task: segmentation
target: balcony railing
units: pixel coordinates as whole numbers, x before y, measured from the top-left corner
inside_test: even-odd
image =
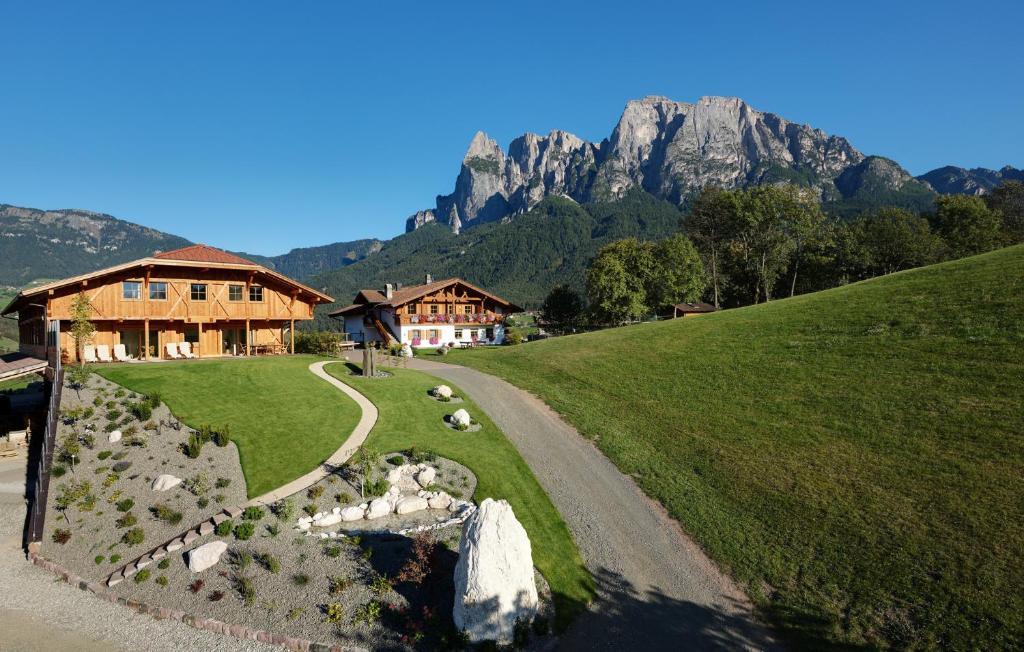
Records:
[[[436,314],[414,315],[399,315],[399,322],[401,325],[418,324],[464,324],[469,325],[492,324],[500,323],[503,319],[503,315],[499,315],[491,313],[473,313],[471,314]]]

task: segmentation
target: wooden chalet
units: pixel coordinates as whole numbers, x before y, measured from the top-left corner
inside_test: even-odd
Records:
[[[714,305],[702,302],[694,303],[681,303],[673,305],[673,318],[684,317],[688,317],[715,312],[717,309]]]
[[[359,291],[350,305],[327,314],[332,317],[344,321],[345,330],[354,342],[365,344],[371,342],[387,344],[397,342],[416,348],[437,347],[443,345],[466,346],[478,343],[501,344],[504,339],[504,322],[507,316],[523,309],[506,300],[458,278],[435,281],[428,274],[424,284],[406,287],[386,283],[384,290],[366,289]]]
[[[193,356],[206,357],[294,351],[294,322],[312,319],[315,305],[334,301],[331,297],[261,265],[213,247],[197,244],[21,291],[0,314],[18,313],[20,352],[44,358],[55,353],[47,350],[46,326],[55,322],[59,325],[59,352],[64,361],[77,361],[79,353],[71,336],[72,304],[80,293],[89,299],[95,332],[91,345],[123,346],[128,357],[146,360],[167,357],[167,345],[188,342]]]

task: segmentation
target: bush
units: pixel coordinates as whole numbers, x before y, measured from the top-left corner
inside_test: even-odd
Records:
[[[115,420],[107,423],[104,427],[104,432],[111,433],[119,428],[119,424]]]
[[[203,497],[197,501],[197,505],[199,509],[204,509],[208,506],[209,502],[209,498]]]
[[[390,485],[386,478],[381,477],[375,480],[364,482],[364,490],[367,497],[381,496],[385,495],[390,487]]]
[[[118,388],[114,393],[114,397],[116,398],[120,398],[125,396],[126,392],[123,388]]]
[[[66,544],[71,538],[72,534],[69,530],[65,529],[57,528],[52,535],[52,540],[56,543],[62,545]]]
[[[151,571],[147,568],[139,571],[133,577],[134,581],[138,584],[142,583],[148,580],[151,575]]]
[[[141,544],[144,540],[144,532],[142,528],[133,528],[124,533],[121,540],[124,543],[131,546]]]
[[[198,594],[203,588],[205,584],[204,580],[200,579],[195,579],[189,586],[189,591],[194,594]]]
[[[376,595],[384,595],[390,592],[393,588],[391,583],[387,576],[383,574],[377,574],[370,583],[370,588]]]
[[[332,603],[325,606],[325,622],[334,624],[342,622],[344,618],[344,609],[340,603]]]
[[[387,458],[386,459],[387,462],[392,465],[397,466],[404,464],[404,458],[399,455],[394,455]]]
[[[310,517],[314,516],[318,512],[317,507],[314,503],[310,503],[304,506],[303,511]]]
[[[318,484],[309,488],[307,492],[307,497],[311,500],[316,500],[320,498],[324,493],[325,489],[322,485]]]
[[[234,527],[233,531],[234,535],[237,540],[247,540],[251,538],[255,531],[255,526],[251,521],[246,521]]]
[[[258,521],[264,518],[265,514],[264,510],[257,506],[249,506],[243,511],[242,518],[245,521]]]
[[[269,553],[259,554],[255,555],[256,560],[264,569],[273,574],[279,573],[281,569],[281,565],[278,559]]]
[[[295,511],[294,503],[287,499],[283,499],[274,503],[270,508],[271,512],[279,519],[283,521],[290,521],[294,515]]]
[[[112,458],[114,461],[123,460],[128,455],[128,451],[122,450],[113,455]]]
[[[382,603],[376,600],[371,600],[370,602],[356,609],[353,619],[353,624],[361,622],[371,625],[380,619],[383,609]]]
[[[129,513],[121,517],[116,520],[115,523],[116,527],[121,529],[133,526],[137,524],[137,518],[133,514]]]
[[[213,499],[217,504],[225,502],[226,498],[227,497],[223,494],[216,494]]]
[[[229,556],[229,563],[238,571],[244,570],[250,566],[253,560],[253,555],[246,551],[241,551],[233,549]]]
[[[204,443],[202,436],[197,432],[192,432],[189,436],[187,443],[183,443],[181,447],[184,454],[191,459],[199,459]]]
[[[105,555],[97,555],[94,559],[94,564],[99,565],[103,563],[105,559]]]
[[[151,508],[150,511],[157,519],[174,526],[182,521],[183,517],[182,513],[164,504],[158,504]]]
[[[224,591],[216,590],[212,592],[208,596],[209,601],[213,602],[217,602],[221,600],[225,595]]]
[[[337,545],[332,545],[325,548],[324,551],[327,556],[332,558],[336,558],[340,556],[341,552],[341,547]]]
[[[101,407],[99,406],[103,405],[103,401],[101,397],[100,396],[96,396],[93,400],[92,404],[96,407]]]
[[[300,586],[304,586],[308,584],[310,580],[309,576],[304,573],[299,573],[292,576],[292,581],[295,585]]]
[[[102,460],[106,460],[108,458],[112,455],[112,451],[108,450],[105,450],[98,453],[98,459],[102,461]]]
[[[170,567],[170,559],[166,558],[163,558],[157,565],[158,569],[165,570]]]
[[[151,393],[144,396],[143,399],[149,406],[152,409],[156,409],[162,402],[160,394],[156,393]]]
[[[266,526],[266,531],[270,537],[275,537],[279,535],[280,531],[279,526],[275,523],[271,523]]]
[[[296,353],[306,353],[320,355],[331,355],[335,353],[337,349],[337,345],[343,341],[340,333],[325,331],[318,331],[316,332],[299,332],[295,333],[295,349]]]
[[[58,478],[62,477],[66,472],[66,468],[60,465],[56,465],[51,468],[51,476]]]
[[[218,536],[225,537],[227,536],[232,532],[233,524],[231,520],[226,520],[216,525],[215,530],[215,534]]]
[[[112,470],[116,473],[120,473],[125,471],[132,466],[132,462],[127,460],[123,460],[115,463]]]
[[[256,589],[251,579],[244,577],[236,578],[236,587],[240,596],[247,606],[253,604],[256,598]]]
[[[108,488],[114,484],[120,479],[120,475],[112,472],[107,475],[103,480],[102,485],[104,488]]]
[[[205,474],[200,473],[195,476],[184,481],[184,488],[195,496],[204,496],[211,488],[210,482]]]
[[[224,424],[221,428],[213,432],[213,440],[216,446],[221,447],[226,447],[230,441],[229,426]]]
[[[161,575],[155,579],[155,582],[162,587],[166,587],[169,583],[168,577]]]
[[[114,554],[109,558],[109,562],[112,564],[116,564],[117,563],[121,560],[121,556],[118,554]]]
[[[342,593],[353,584],[352,580],[348,578],[336,577],[328,577],[329,589],[329,593],[332,595],[339,595]]]
[[[299,618],[305,611],[305,609],[301,607],[297,607],[290,610],[286,616],[286,620],[293,621]]]
[[[217,478],[215,483],[215,487],[219,489],[225,488],[229,486],[232,481],[228,478],[222,478]]]
[[[123,413],[117,409],[111,409],[106,412],[106,417],[108,421],[115,422],[121,417]]]
[[[131,405],[130,410],[135,418],[142,422],[148,421],[152,415],[152,408],[148,402],[143,401]]]

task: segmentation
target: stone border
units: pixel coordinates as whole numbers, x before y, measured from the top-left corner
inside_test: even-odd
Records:
[[[108,602],[125,606],[138,613],[149,615],[157,620],[173,620],[198,629],[242,639],[277,645],[294,652],[367,652],[366,648],[334,646],[262,630],[253,629],[243,625],[228,623],[208,618],[203,618],[181,611],[126,598],[107,591],[101,583],[88,581],[74,574],[62,566],[43,557],[37,553],[30,551],[26,557],[31,563],[55,575],[71,586],[91,593]]]

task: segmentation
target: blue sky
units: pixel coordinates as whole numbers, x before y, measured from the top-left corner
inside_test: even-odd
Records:
[[[654,93],[689,102],[702,95],[739,96],[761,109],[847,137],[861,151],[893,157],[916,175],[943,164],[993,167],[1024,166],[1024,50],[1019,45],[1024,3],[884,2],[742,3],[548,2],[537,3],[455,2],[367,3],[327,2],[103,3],[7,2],[0,6],[0,202],[44,208],[75,207],[101,211],[212,245],[270,255],[296,247],[364,237],[390,237],[402,232],[405,217],[452,189],[463,153],[476,129],[484,130],[505,147],[517,134],[561,128],[596,141],[609,135],[626,101]]]

